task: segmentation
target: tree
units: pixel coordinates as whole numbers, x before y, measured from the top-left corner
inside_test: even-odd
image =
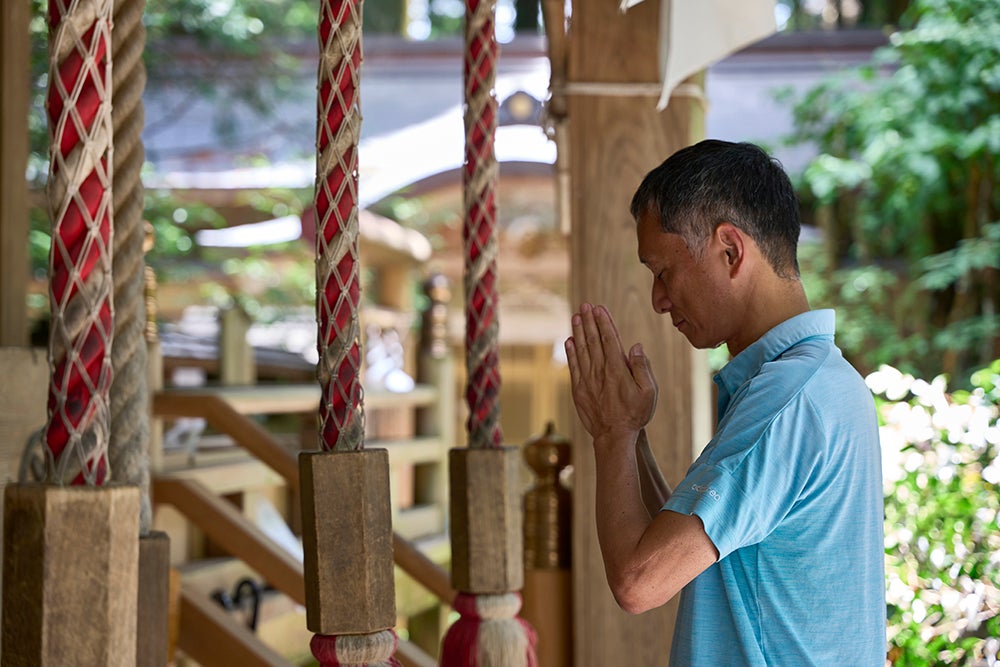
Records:
[[[942,370],[958,378],[1000,355],[1000,215],[1000,190],[996,189],[1000,166],[1000,6],[992,0],[916,0],[903,18],[910,28],[893,34],[890,45],[877,52],[870,66],[823,82],[795,102],[793,143],[811,142],[821,154],[808,165],[801,177],[801,198],[818,205],[817,220],[824,233],[824,251],[803,257],[805,268],[813,272],[809,289],[817,305],[836,305],[841,312],[842,346],[860,368],[870,370],[884,363],[918,374],[933,375]]]

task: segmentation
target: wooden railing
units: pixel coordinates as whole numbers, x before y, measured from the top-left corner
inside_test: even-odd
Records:
[[[256,414],[287,414],[315,412],[318,408],[319,387],[285,385],[270,387],[229,387],[165,390],[155,393],[153,400],[153,415],[158,418],[199,417],[276,472],[293,492],[299,489],[298,465],[294,454],[249,416]],[[152,484],[153,502],[171,505],[214,542],[245,562],[274,587],[300,604],[306,604],[302,564],[275,543],[233,505],[197,481],[193,470],[188,474],[155,474]],[[456,596],[447,573],[398,532],[394,536],[394,558],[397,566],[448,606]],[[425,437],[408,441],[383,443],[387,449],[410,454],[401,458],[417,461],[440,451],[441,443]],[[429,667],[436,664],[432,657],[413,644],[401,640],[396,656],[408,667]],[[189,629],[181,632],[180,647],[198,660],[194,652],[219,650]],[[410,406],[429,406],[437,399],[433,387],[418,387],[405,398]],[[204,605],[196,606],[189,591],[181,605],[192,614],[209,622]],[[220,625],[217,613],[212,628],[235,643],[246,635]],[[366,397],[368,407],[384,405],[390,397],[372,393]],[[266,655],[246,664],[269,665]],[[253,646],[242,649],[254,653]]]

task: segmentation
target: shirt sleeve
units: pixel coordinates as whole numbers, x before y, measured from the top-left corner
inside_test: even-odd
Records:
[[[707,533],[719,552],[720,559],[739,548],[758,543],[768,536],[805,496],[820,458],[820,438],[811,438],[808,434],[817,432],[818,425],[815,413],[809,401],[793,400],[783,405],[777,413],[769,415],[754,401],[742,400],[720,425],[719,431],[664,505],[663,509],[700,517]]]

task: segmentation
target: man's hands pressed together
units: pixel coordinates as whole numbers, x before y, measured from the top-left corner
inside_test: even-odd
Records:
[[[572,318],[572,337],[566,341],[566,349],[571,378],[573,399],[584,426],[595,440],[595,447],[609,446],[618,439],[633,442],[637,434],[651,419],[657,400],[657,385],[640,344],[634,345],[626,357],[618,330],[610,314],[604,306],[592,306],[585,302]]]
[[[653,461],[644,430],[656,407],[658,389],[648,360],[638,343],[626,355],[615,323],[606,308],[584,303],[572,318],[572,337],[565,342],[574,402],[583,425],[593,438],[596,475],[595,518],[608,584],[618,604],[629,613],[639,613],[663,604],[719,557],[699,517],[660,510],[670,492]]]

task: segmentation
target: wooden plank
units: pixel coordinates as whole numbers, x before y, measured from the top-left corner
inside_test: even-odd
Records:
[[[291,663],[261,641],[247,628],[233,619],[217,604],[206,595],[182,585],[181,597],[179,647],[183,652],[201,664],[208,665],[239,665],[243,667],[293,667]]]
[[[5,530],[4,535],[2,652],[5,665],[83,665],[124,667],[135,664],[137,611],[139,494],[138,487],[60,487],[37,484],[12,484],[5,488]]]
[[[320,392],[318,385],[312,384],[295,385],[260,385],[245,387],[168,388],[154,394],[154,413],[160,417],[195,416],[189,413],[199,401],[219,399],[225,402],[237,413],[247,415],[308,413],[318,411]],[[426,385],[417,385],[411,392],[401,393],[374,390],[365,392],[364,398],[366,407],[375,408],[414,408],[432,405],[439,397],[436,388]]]
[[[680,480],[691,459],[693,404],[709,400],[707,395],[694,395],[690,346],[670,325],[670,320],[654,313],[650,306],[648,271],[637,262],[635,227],[628,210],[632,194],[646,173],[676,150],[696,140],[692,121],[701,112],[691,100],[674,99],[663,113],[655,110],[656,96],[575,95],[568,98],[572,211],[570,299],[574,309],[583,301],[607,305],[615,317],[626,347],[640,340],[652,362],[661,390],[657,412],[647,430],[666,478],[673,484]],[[576,419],[570,437],[583,454],[575,457],[573,535],[574,661],[580,667],[601,667],[612,664],[664,664],[669,652],[677,601],[640,616],[629,616],[617,607],[607,585],[593,517],[595,476],[593,456],[589,455],[590,437]],[[621,15],[616,3],[599,0],[575,1],[569,48],[568,81],[657,84],[661,81],[657,59],[661,3],[643,2]]]
[[[154,414],[163,417],[200,416],[199,412],[191,415],[191,410],[198,410],[198,403],[206,401],[223,401],[233,410],[241,415],[310,413],[318,410],[320,390],[317,384],[302,384],[300,385],[288,385],[233,387],[166,388],[154,394]]]
[[[24,346],[29,344],[26,296],[29,271],[28,256],[28,195],[25,175],[29,150],[28,139],[30,20],[32,8],[29,2],[5,2],[0,17],[0,97],[0,179],[0,311],[0,346]]]
[[[217,544],[244,560],[270,584],[301,604],[306,602],[302,564],[289,553],[277,545],[264,533],[229,502],[214,495],[199,483],[191,480],[154,478],[151,485],[153,502],[171,504]]]

